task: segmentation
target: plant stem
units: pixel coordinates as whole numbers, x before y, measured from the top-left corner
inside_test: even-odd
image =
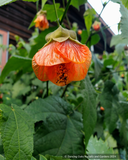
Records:
[[[66,14],[66,18],[68,23],[69,28],[71,29],[71,25],[68,17]]]
[[[98,19],[101,15],[103,11],[106,6],[110,1],[111,0],[109,0],[105,6],[104,5],[98,17]]]
[[[39,0],[37,0],[36,3],[36,9],[38,13],[39,10]]]
[[[92,29],[90,33],[90,34],[87,39],[85,43],[86,45],[87,43],[90,39],[93,34],[92,33]]]
[[[66,14],[71,2],[71,0],[69,0],[66,6],[65,11],[62,18],[60,22],[60,26],[61,25],[66,15]]]
[[[59,20],[56,7],[55,0],[53,0],[54,7],[57,20],[58,28],[60,25]]]
[[[65,86],[67,87],[65,87],[63,92],[61,96],[61,98],[63,98],[67,89],[68,85]]]
[[[109,0],[105,6],[104,5],[99,15],[98,16],[99,19],[104,9],[109,2],[111,0]],[[87,43],[90,39],[90,38],[92,35],[92,30],[88,38],[89,39],[87,39],[85,44],[87,44]]]
[[[66,19],[68,23],[69,28],[71,29],[71,25],[68,17],[66,13]],[[63,0],[63,7],[65,10],[65,0]]]
[[[87,43],[90,39],[90,37],[96,33],[102,32],[99,30],[99,31],[95,32],[97,31],[91,31],[91,32],[85,43],[86,45]],[[111,27],[107,25],[101,28],[103,28],[103,30],[110,28]]]
[[[61,1],[63,2],[63,7],[65,10],[65,0]]]

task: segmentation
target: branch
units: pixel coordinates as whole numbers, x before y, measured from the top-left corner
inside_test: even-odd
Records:
[[[58,28],[60,26],[59,21],[59,20],[56,7],[55,0],[53,0],[54,7],[57,20]]]
[[[71,2],[71,0],[69,0],[66,6],[65,11],[62,18],[60,22],[60,26],[61,25],[66,15],[66,14]]]

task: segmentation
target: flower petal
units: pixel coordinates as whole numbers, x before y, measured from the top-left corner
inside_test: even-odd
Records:
[[[68,84],[73,81],[78,81],[84,79],[86,75],[91,62],[89,61],[83,62],[85,63],[77,64],[72,62],[68,63],[60,64],[52,66],[41,66],[37,65],[35,61],[34,60],[33,58],[32,62],[32,66],[35,73],[38,79],[42,81],[47,81],[49,80],[55,84],[59,86],[64,86]]]
[[[61,64],[50,67],[50,69],[48,73],[48,77],[50,81],[59,86],[64,86],[68,84],[73,81],[79,81],[85,78],[86,75],[88,71],[88,69],[90,65],[90,61],[85,62],[80,64],[77,64],[72,62],[64,64]]]
[[[34,57],[35,62],[40,66],[49,66],[56,65],[62,63],[67,63],[71,62],[69,60],[65,58],[61,55],[55,52],[55,47],[57,42],[54,41],[45,46],[36,53]]]
[[[77,43],[73,41],[68,39],[69,40],[67,40],[63,42],[57,42],[56,46],[55,47],[55,52],[61,55],[71,61],[75,63],[81,63],[85,62],[88,58],[91,60],[91,53],[88,47],[84,45],[80,44]]]
[[[45,15],[46,14],[41,14],[39,15],[38,15],[34,22],[35,22],[35,27],[37,27],[41,30],[45,30],[45,29],[49,28],[49,24]]]
[[[47,67],[43,66],[36,65],[38,64],[36,63],[34,57],[32,60],[32,67],[37,78],[42,81],[48,81],[49,80],[47,75],[48,71],[47,72]]]

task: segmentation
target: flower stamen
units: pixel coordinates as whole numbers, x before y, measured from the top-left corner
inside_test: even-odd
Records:
[[[56,83],[60,83],[58,84],[62,83],[66,85],[68,80],[68,74],[67,73],[68,71],[65,65],[66,64],[60,64],[59,66],[58,64],[57,73],[57,79]]]

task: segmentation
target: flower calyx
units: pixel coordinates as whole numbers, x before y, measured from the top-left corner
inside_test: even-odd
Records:
[[[40,10],[37,14],[37,16],[42,15],[48,16],[47,15],[47,11],[45,10]]]
[[[46,35],[45,40],[47,41],[46,45],[50,43],[52,41],[63,42],[67,40],[68,39],[69,39],[76,42],[76,43],[81,44],[77,39],[76,33],[72,30],[70,30],[66,29],[61,26],[59,26],[56,30]]]

